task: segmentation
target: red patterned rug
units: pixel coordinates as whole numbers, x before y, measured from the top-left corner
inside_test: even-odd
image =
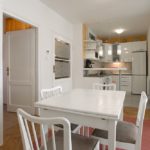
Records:
[[[143,129],[142,142],[142,146],[141,150],[150,150],[150,120],[145,120],[144,123]],[[136,119],[132,117],[125,117],[124,121],[125,120],[126,121],[135,123]],[[51,132],[49,132],[49,137],[51,137]],[[36,150],[36,147],[34,142],[34,149]],[[92,128],[90,132],[94,131],[92,130]],[[120,149],[116,148],[118,149],[116,150],[122,150]],[[40,142],[40,137],[39,140]]]
[[[143,129],[142,142],[142,146],[141,150],[150,150],[150,120],[145,120],[144,123]],[[130,122],[135,123],[136,122],[136,118],[130,117],[125,117],[124,120]],[[102,144],[100,147],[100,150],[102,149]],[[123,150],[118,148],[117,148],[116,150]],[[108,150],[107,146],[106,149],[107,150]],[[92,133],[92,128],[91,131]]]
[[[142,146],[141,150],[150,150],[150,120],[145,120],[144,123],[143,129],[142,142]],[[131,122],[135,123],[135,120],[137,119],[131,118],[128,117],[128,119],[126,116],[125,120]]]

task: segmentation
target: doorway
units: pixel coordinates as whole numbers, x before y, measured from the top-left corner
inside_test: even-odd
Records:
[[[17,107],[18,108],[22,108],[28,112],[33,114],[35,111],[33,104],[38,97],[36,93],[37,93],[38,87],[37,83],[38,79],[36,72],[38,67],[37,62],[37,33],[38,31],[36,27],[30,24],[12,17],[6,14],[4,14],[3,19],[4,24],[3,33],[3,97],[4,107],[6,111],[11,112],[16,112]]]

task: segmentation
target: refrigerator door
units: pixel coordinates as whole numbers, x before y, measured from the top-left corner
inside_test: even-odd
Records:
[[[132,94],[141,94],[142,91],[145,91],[146,93],[146,76],[134,76],[133,74],[132,79]]]
[[[133,52],[132,55],[132,75],[146,75],[146,52],[142,51],[140,52]]]

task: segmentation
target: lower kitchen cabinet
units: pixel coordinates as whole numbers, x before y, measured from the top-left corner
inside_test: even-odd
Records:
[[[126,91],[127,93],[131,93],[131,82],[132,78],[131,75],[121,75],[119,80],[119,75],[112,75],[112,82],[116,84],[116,89],[119,90]],[[119,83],[120,85],[120,90],[119,87]]]
[[[113,75],[111,76],[112,78],[112,82],[116,84],[116,90],[119,90],[119,75]]]
[[[125,92],[131,93],[131,88],[132,78],[130,74],[130,76],[128,75],[123,75],[122,77],[121,75],[120,82],[120,90],[127,91]]]
[[[116,90],[120,90],[128,92],[126,93],[129,94],[131,93],[131,89],[132,77],[131,75],[121,75],[119,79],[119,75],[110,75],[112,76],[98,77],[84,77],[82,81],[83,88],[86,88],[91,89],[94,82],[95,83],[111,83],[111,82],[116,84]]]

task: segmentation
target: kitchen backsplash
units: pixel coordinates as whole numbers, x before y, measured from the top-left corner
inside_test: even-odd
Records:
[[[131,74],[132,72],[132,63],[130,62],[111,62],[109,63],[103,63],[103,67],[106,68],[117,68],[115,67],[127,68],[127,70],[125,71],[121,71],[122,74]],[[114,74],[118,74],[120,72],[116,71],[110,71],[110,73]]]

